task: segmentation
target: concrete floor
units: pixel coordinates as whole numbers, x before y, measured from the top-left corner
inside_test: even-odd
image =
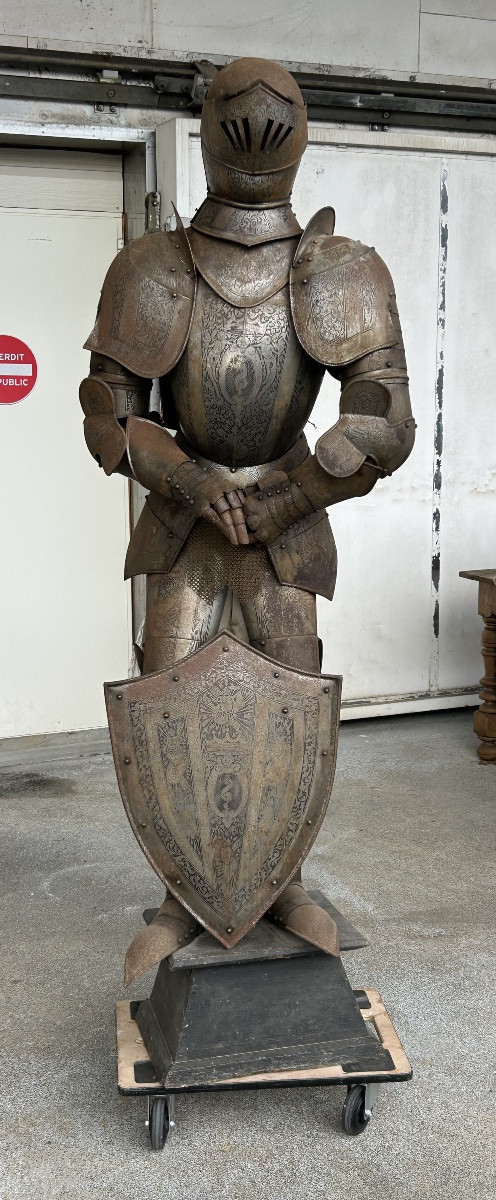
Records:
[[[123,996],[122,965],[125,949],[141,923],[141,908],[161,902],[163,889],[135,843],[121,804],[105,739],[91,736],[0,746],[3,826],[0,899],[6,970],[2,1028],[2,1200],[80,1200],[89,1196],[111,1200],[253,1200],[329,1197],[333,1200],[401,1200],[405,1197],[495,1200],[494,1023],[494,863],[492,839],[496,770],[477,761],[470,710],[345,724],[342,730],[336,783],[328,817],[304,871],[307,884],[321,887],[370,939],[370,946],[345,957],[352,985],[379,987],[414,1066],[414,1082],[383,1087],[369,1128],[358,1138],[347,1138],[340,1130],[341,1087],[183,1096],[177,1103],[177,1128],[160,1155],[148,1150],[143,1101],[118,1097],[115,1078],[114,1003]],[[134,997],[149,991],[150,975],[133,985]]]

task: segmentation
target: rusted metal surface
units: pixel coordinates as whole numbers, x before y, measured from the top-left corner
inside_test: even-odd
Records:
[[[251,205],[277,202],[288,199],[302,154],[307,144],[307,121],[304,101],[298,86],[287,71],[275,63],[255,58],[244,58],[236,61],[217,74],[210,86],[203,106],[201,128],[202,152],[209,191],[222,198]]]
[[[302,344],[312,358],[328,366],[341,366],[375,350],[394,345],[398,339],[389,307],[395,292],[389,271],[374,249],[347,238],[317,235],[310,229],[303,234],[297,250],[291,277],[291,302],[295,328]]]
[[[301,228],[288,200],[282,204],[268,205],[234,203],[226,200],[219,196],[208,196],[192,219],[191,228],[221,241],[231,241],[238,245],[250,247],[264,243],[301,235]]]
[[[188,232],[188,238],[197,269],[216,294],[230,304],[243,309],[261,304],[287,285],[290,266],[298,241],[285,235],[283,240],[259,244],[248,249],[228,241],[221,241],[216,245],[214,255],[212,240],[193,227]]]
[[[335,769],[341,681],[338,677],[305,674],[283,667],[224,633],[170,669],[135,680],[106,685],[105,692],[114,757],[121,794],[131,825],[152,866],[175,898],[226,946],[233,946],[276,899],[311,847],[327,808]]]
[[[300,345],[292,324],[287,286],[256,307],[235,307],[219,296],[200,277],[191,334],[180,361],[171,373],[170,384],[181,428],[194,451],[231,469],[263,463],[274,459],[292,447],[303,429],[314,405],[324,373],[322,366],[312,361]]]
[[[195,270],[188,242],[183,229],[179,227],[174,233],[150,233],[129,243],[117,256],[109,269],[104,284],[95,326],[84,347],[107,356],[143,378],[152,379],[168,372],[178,360],[187,341],[193,313],[195,292]]]
[[[172,570],[168,574],[158,573],[148,578],[146,618],[144,670],[151,671],[162,669],[200,647],[221,628],[227,628],[266,654],[289,665],[314,672],[320,670],[316,622],[316,606],[314,589],[280,585],[286,572],[290,582],[296,568],[287,551],[280,550],[279,561],[284,576],[281,581],[273,569],[272,553],[257,545],[239,547],[229,544],[218,528],[204,527],[199,523],[189,537]],[[328,586],[334,583],[335,563],[332,559],[333,543],[326,516],[313,518],[315,528],[302,531],[302,543],[314,550],[299,565],[308,569],[310,583],[321,553],[323,562],[329,565]],[[332,541],[328,552],[326,534]],[[297,560],[300,548],[296,546],[294,554]]]

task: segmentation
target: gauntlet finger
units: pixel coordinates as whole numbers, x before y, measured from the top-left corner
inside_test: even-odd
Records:
[[[225,497],[231,508],[235,510],[239,509],[242,505],[243,502],[240,499],[237,489],[230,491],[225,493]]]
[[[221,495],[217,500],[212,502],[213,507],[217,513],[221,514],[228,513],[230,506],[225,496]]]
[[[237,508],[232,510],[231,514],[237,536],[238,544],[245,545],[249,544],[249,539],[244,516],[240,506]]]

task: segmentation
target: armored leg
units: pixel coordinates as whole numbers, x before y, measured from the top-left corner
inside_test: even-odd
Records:
[[[218,531],[199,522],[171,573],[152,574],[147,577],[147,600],[144,653],[144,673],[164,669],[197,649],[227,623],[240,636],[245,636],[256,649],[286,665],[316,674],[320,671],[319,648],[316,624],[316,600],[312,593],[278,583],[265,550],[260,547],[232,547]],[[126,954],[125,979],[128,984],[143,971],[195,936],[197,926],[171,896],[165,902],[150,925],[136,936]],[[270,910],[276,922],[330,954],[339,954],[337,929],[330,916],[311,901],[304,889],[299,870]]]

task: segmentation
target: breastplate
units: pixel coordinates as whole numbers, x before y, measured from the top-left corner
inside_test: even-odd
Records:
[[[233,468],[271,461],[289,449],[302,431],[315,402],[325,369],[312,360],[300,345],[293,328],[287,285],[255,307],[238,307],[217,295],[200,275],[190,335],[182,356],[169,378],[180,426],[190,445],[206,458]]]

